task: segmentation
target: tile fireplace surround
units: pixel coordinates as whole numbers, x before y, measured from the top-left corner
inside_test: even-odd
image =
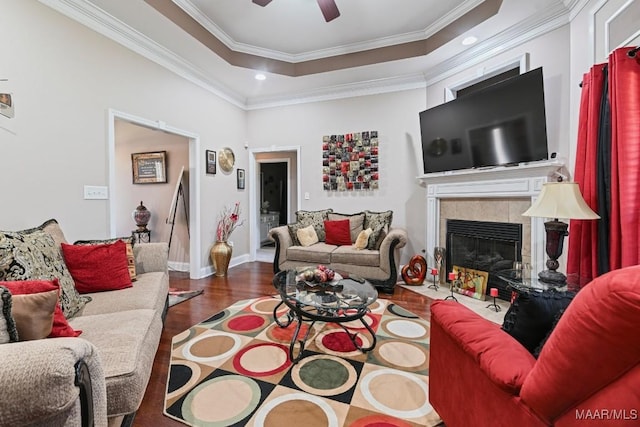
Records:
[[[523,262],[531,262],[533,276],[544,270],[546,261],[545,246],[544,218],[529,218],[520,216],[538,196],[544,182],[556,181],[559,172],[566,177],[565,164],[560,160],[554,159],[548,161],[536,162],[510,167],[499,167],[480,169],[473,169],[427,174],[417,177],[426,189],[426,250],[429,264],[433,265],[433,248],[437,246],[445,246],[446,219],[454,219],[505,222],[519,223],[523,224],[523,241],[522,250]]]

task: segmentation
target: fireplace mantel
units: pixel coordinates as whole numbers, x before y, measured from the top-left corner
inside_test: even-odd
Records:
[[[419,181],[426,187],[427,208],[426,213],[426,250],[433,263],[433,247],[445,245],[438,241],[440,234],[440,200],[448,198],[530,198],[533,203],[545,182],[555,180],[555,176],[567,176],[563,171],[565,163],[557,158],[549,161],[533,162],[511,167],[504,166],[480,169],[469,169],[457,171],[434,173],[418,176]],[[544,218],[531,218],[531,257],[532,269],[536,274],[545,268],[546,261],[544,243]]]

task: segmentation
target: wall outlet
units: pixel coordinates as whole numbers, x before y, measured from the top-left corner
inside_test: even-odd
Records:
[[[310,194],[309,192],[305,192],[304,194],[304,198],[305,200],[309,200],[310,198]]]
[[[108,199],[108,186],[94,186],[84,185],[84,199],[89,200]]]

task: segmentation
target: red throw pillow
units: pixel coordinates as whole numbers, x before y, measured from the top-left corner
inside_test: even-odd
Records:
[[[348,218],[343,220],[324,221],[324,225],[326,234],[325,241],[327,244],[338,245],[352,245],[350,230],[350,223]]]
[[[52,291],[53,290],[59,290],[59,282],[57,278],[51,281],[47,280],[35,280],[13,281],[0,282],[0,286],[6,287],[14,295],[21,295]],[[68,322],[63,313],[58,300],[55,307],[52,330],[48,337],[52,338],[57,337],[78,337],[83,331],[73,329]]]
[[[133,286],[129,272],[125,241],[119,240],[110,244],[86,245],[71,245],[62,243],[62,249],[65,261],[73,279],[77,290],[80,294],[94,292],[123,289]]]

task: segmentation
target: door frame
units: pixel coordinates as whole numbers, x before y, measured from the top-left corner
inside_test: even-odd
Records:
[[[189,197],[189,227],[190,231],[189,258],[189,270],[191,279],[198,279],[204,277],[202,268],[200,201],[200,140],[199,134],[173,127],[164,122],[151,120],[113,109],[108,109],[108,179],[110,190],[108,203],[109,209],[110,237],[116,237],[116,208],[117,204],[115,146],[115,120],[122,120],[137,125],[162,131],[184,137],[188,139],[189,159],[189,190],[191,197]]]
[[[278,147],[260,148],[250,149],[249,152],[250,159],[249,164],[249,182],[254,184],[250,186],[249,203],[250,249],[250,256],[252,261],[257,260],[257,252],[260,247],[260,232],[259,199],[260,177],[257,172],[259,163],[287,163],[287,222],[291,221],[293,207],[291,200],[291,195],[295,190],[297,203],[295,210],[299,210],[301,193],[300,189],[301,169],[301,146],[280,146]],[[296,174],[295,189],[292,188],[291,182],[292,166],[289,158],[279,158],[259,159],[259,154],[272,153],[295,152],[296,162]]]

